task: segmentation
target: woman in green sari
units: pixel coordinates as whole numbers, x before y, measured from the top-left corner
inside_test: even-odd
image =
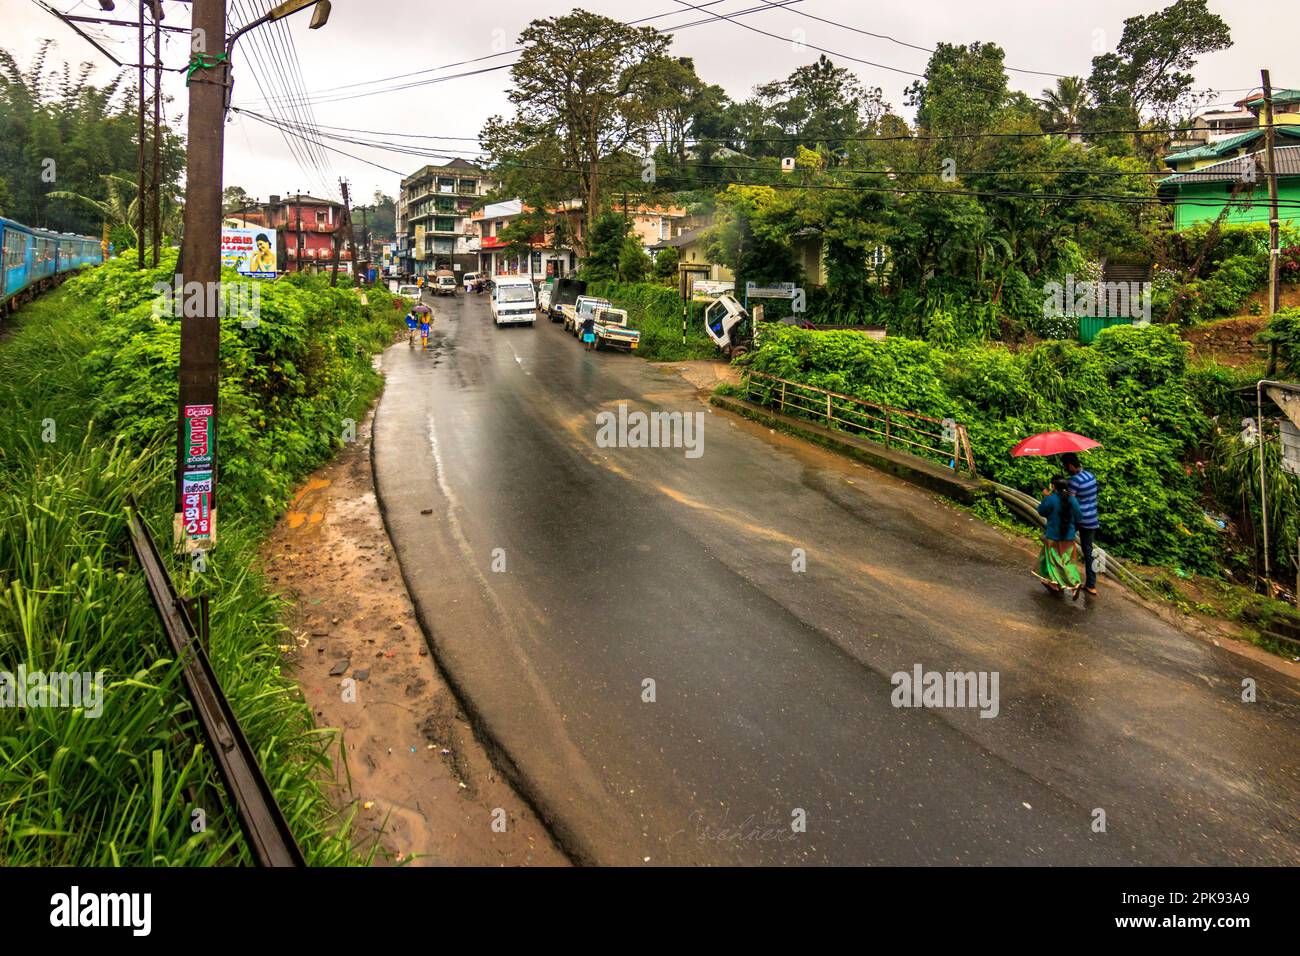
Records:
[[[1070,493],[1067,478],[1055,477],[1052,483],[1052,490],[1047,492],[1036,510],[1046,519],[1045,538],[1035,575],[1049,590],[1059,593],[1066,589],[1073,590],[1073,597],[1077,599],[1083,582],[1079,548],[1076,539],[1076,532],[1081,515],[1078,503]]]

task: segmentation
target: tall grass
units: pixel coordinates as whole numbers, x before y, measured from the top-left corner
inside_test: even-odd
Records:
[[[59,708],[0,708],[0,865],[222,865],[251,863],[232,811],[204,747],[180,677],[128,544],[123,505],[132,491],[164,548],[171,535],[171,429],[126,437],[120,422],[107,423],[101,377],[86,372],[85,363],[104,331],[75,289],[65,287],[22,310],[15,331],[0,342],[0,670],[103,672],[103,714]],[[334,734],[317,728],[293,680],[282,672],[279,645],[292,642],[281,620],[281,606],[258,572],[257,546],[268,516],[255,508],[239,509],[237,489],[222,510],[221,543],[198,576],[176,558],[172,573],[183,589],[212,595],[211,650],[215,670],[311,865],[365,864],[375,849],[356,845],[352,814],[337,812],[324,792],[340,753]],[[336,400],[360,414],[378,384],[357,373]],[[285,488],[327,450],[275,465]],[[377,310],[372,335],[392,320]]]

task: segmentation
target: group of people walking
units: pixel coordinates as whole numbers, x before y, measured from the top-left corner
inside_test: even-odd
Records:
[[[1070,477],[1059,476],[1053,479],[1051,488],[1045,490],[1037,511],[1046,519],[1045,538],[1035,575],[1050,591],[1061,593],[1068,590],[1076,601],[1081,591],[1096,595],[1096,570],[1094,566],[1094,547],[1099,526],[1099,516],[1097,504],[1098,482],[1093,474],[1082,467],[1076,454],[1070,453],[1062,456],[1062,462]]]

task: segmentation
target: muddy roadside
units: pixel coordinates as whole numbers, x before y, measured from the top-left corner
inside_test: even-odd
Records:
[[[377,865],[555,866],[569,863],[540,820],[497,770],[434,662],[415,617],[375,500],[370,460],[371,416],[358,425],[357,439],[307,481],[262,549],[268,579],[293,603],[286,620],[297,641],[287,660],[320,727],[340,728],[348,766],[339,765],[334,798],[340,807],[357,806],[359,837],[381,836]]]

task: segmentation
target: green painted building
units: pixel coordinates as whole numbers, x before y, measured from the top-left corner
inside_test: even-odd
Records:
[[[1268,181],[1265,156],[1266,132],[1262,98],[1254,97],[1236,104],[1242,113],[1255,113],[1257,127],[1167,155],[1165,161],[1174,174],[1158,182],[1159,195],[1175,207],[1175,228],[1182,229],[1197,223],[1216,220],[1226,204],[1229,208],[1224,222],[1241,224],[1268,221]],[[1300,90],[1279,90],[1273,98],[1276,137],[1275,154],[1278,169],[1279,219],[1300,225]]]
[[[1264,153],[1260,151],[1209,164],[1187,173],[1178,173],[1159,182],[1159,194],[1174,204],[1176,229],[1184,229],[1197,223],[1216,220],[1226,204],[1230,206],[1223,222],[1234,224],[1267,223],[1269,218],[1269,194]],[[1279,221],[1300,226],[1300,146],[1279,146],[1274,150],[1278,173]],[[1253,172],[1254,182],[1247,181]],[[1278,136],[1279,143],[1287,141]]]

